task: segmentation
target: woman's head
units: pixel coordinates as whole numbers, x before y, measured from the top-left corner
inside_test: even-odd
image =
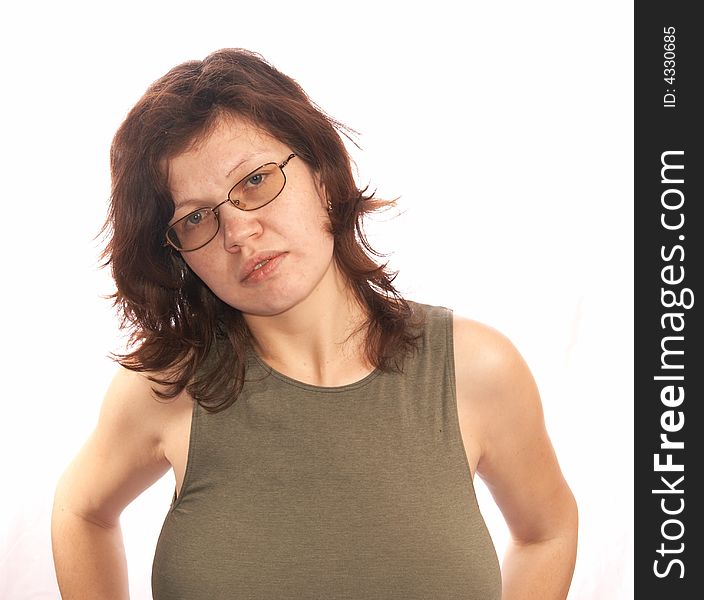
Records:
[[[175,206],[172,229],[181,233],[175,236],[177,247],[183,247],[182,238],[191,250],[180,253],[188,266],[221,301],[247,315],[278,315],[309,298],[317,297],[330,306],[344,285],[333,262],[334,239],[331,232],[326,194],[315,173],[290,147],[252,124],[237,117],[220,119],[207,136],[168,162],[168,183]],[[251,270],[269,258],[269,263],[256,270]]]
[[[112,193],[110,211],[105,228],[110,238],[103,256],[111,266],[117,289],[114,298],[138,348],[121,359],[122,365],[138,370],[160,370],[175,367],[174,390],[179,391],[196,377],[217,338],[228,338],[234,353],[239,356],[248,333],[240,312],[253,308],[254,292],[243,285],[224,285],[230,271],[241,275],[244,263],[257,254],[272,251],[291,251],[284,261],[306,261],[308,277],[327,277],[330,265],[369,313],[367,351],[370,362],[382,368],[399,352],[393,346],[404,334],[408,307],[392,285],[393,277],[369,255],[381,256],[368,245],[362,226],[363,215],[393,203],[378,200],[356,187],[349,157],[341,137],[346,128],[321,111],[294,80],[278,71],[259,56],[246,50],[226,49],[212,53],[202,61],[190,61],[177,66],[153,83],[132,109],[117,132],[111,150]],[[195,252],[181,252],[165,242],[167,229],[192,209],[215,206],[224,200],[231,186],[265,161],[280,164],[293,155],[283,168],[289,181],[279,197],[256,211],[241,211],[228,203],[219,208],[220,229],[216,238]],[[207,383],[208,390],[191,390],[194,396],[215,397],[222,386],[218,381]],[[263,314],[283,308],[274,296]],[[282,216],[296,220],[288,229]]]
[[[337,130],[341,126],[314,105],[296,82],[278,71],[257,55],[247,51],[229,49],[215,52],[202,61],[190,61],[174,68],[153,84],[130,112],[114,138],[111,156],[113,187],[111,212],[108,225],[112,230],[112,238],[106,253],[112,264],[119,295],[122,291],[140,304],[149,303],[151,283],[173,290],[183,286],[183,265],[175,250],[163,245],[165,232],[174,215],[173,199],[169,183],[169,163],[177,156],[187,151],[209,136],[227,117],[234,117],[259,129],[290,149],[316,176],[334,208],[331,214],[332,231],[342,238],[339,247],[342,251],[354,242],[354,231],[364,207],[353,177],[349,157]]]

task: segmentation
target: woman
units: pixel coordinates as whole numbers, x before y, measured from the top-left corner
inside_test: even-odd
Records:
[[[63,598],[127,598],[126,563],[119,525],[120,511],[171,468],[177,487],[155,552],[152,582],[154,598],[375,598],[554,599],[566,597],[576,554],[577,509],[545,430],[539,396],[529,370],[511,343],[496,331],[444,309],[403,300],[392,285],[393,276],[373,261],[361,225],[363,215],[386,205],[356,188],[347,154],[338,132],[345,130],[316,107],[294,81],[246,50],[221,50],[202,60],[179,65],[153,84],[129,114],[114,138],[111,157],[113,188],[106,254],[118,288],[115,297],[134,342],[106,395],[97,428],[58,484],[52,526],[53,548]],[[477,506],[471,481],[476,472],[489,485],[513,537],[500,573],[496,554]]]

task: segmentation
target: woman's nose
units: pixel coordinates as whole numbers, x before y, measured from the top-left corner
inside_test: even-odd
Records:
[[[256,213],[258,211],[244,211],[236,208],[228,202],[222,205],[219,210],[219,217],[222,230],[225,249],[229,251],[236,251],[251,238],[259,236],[262,232],[262,228],[259,217]]]

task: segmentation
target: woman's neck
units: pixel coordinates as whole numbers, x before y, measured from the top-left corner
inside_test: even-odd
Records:
[[[291,377],[314,385],[329,386],[341,385],[355,381],[370,371],[372,367],[366,359],[365,353],[367,310],[360,304],[350,286],[335,268],[331,282],[321,290],[317,290],[302,302],[283,313],[273,316],[244,316],[253,337],[254,349],[262,360],[277,370]]]

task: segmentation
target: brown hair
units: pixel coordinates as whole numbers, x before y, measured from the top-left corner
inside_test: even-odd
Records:
[[[112,296],[122,318],[121,327],[130,330],[130,352],[115,357],[127,369],[150,373],[150,379],[164,387],[155,393],[163,399],[176,397],[185,387],[194,399],[213,413],[234,403],[244,383],[246,349],[252,337],[240,312],[221,301],[186,265],[179,253],[163,245],[164,233],[174,211],[163,164],[207,135],[219,118],[230,114],[246,119],[290,147],[319,176],[333,207],[330,217],[330,232],[334,237],[334,259],[361,304],[367,308],[365,355],[369,362],[382,371],[402,371],[403,358],[415,348],[418,334],[412,335],[412,309],[392,285],[397,272],[387,272],[387,263],[380,266],[368,255],[383,256],[371,248],[362,228],[362,216],[395,203],[377,199],[355,184],[349,156],[338,131],[349,137],[350,130],[321,111],[294,80],[278,71],[257,54],[241,49],[222,49],[201,60],[182,63],[153,83],[127,116],[114,137],[111,150],[112,195],[104,230],[109,237],[102,257],[111,267],[117,290]]]

